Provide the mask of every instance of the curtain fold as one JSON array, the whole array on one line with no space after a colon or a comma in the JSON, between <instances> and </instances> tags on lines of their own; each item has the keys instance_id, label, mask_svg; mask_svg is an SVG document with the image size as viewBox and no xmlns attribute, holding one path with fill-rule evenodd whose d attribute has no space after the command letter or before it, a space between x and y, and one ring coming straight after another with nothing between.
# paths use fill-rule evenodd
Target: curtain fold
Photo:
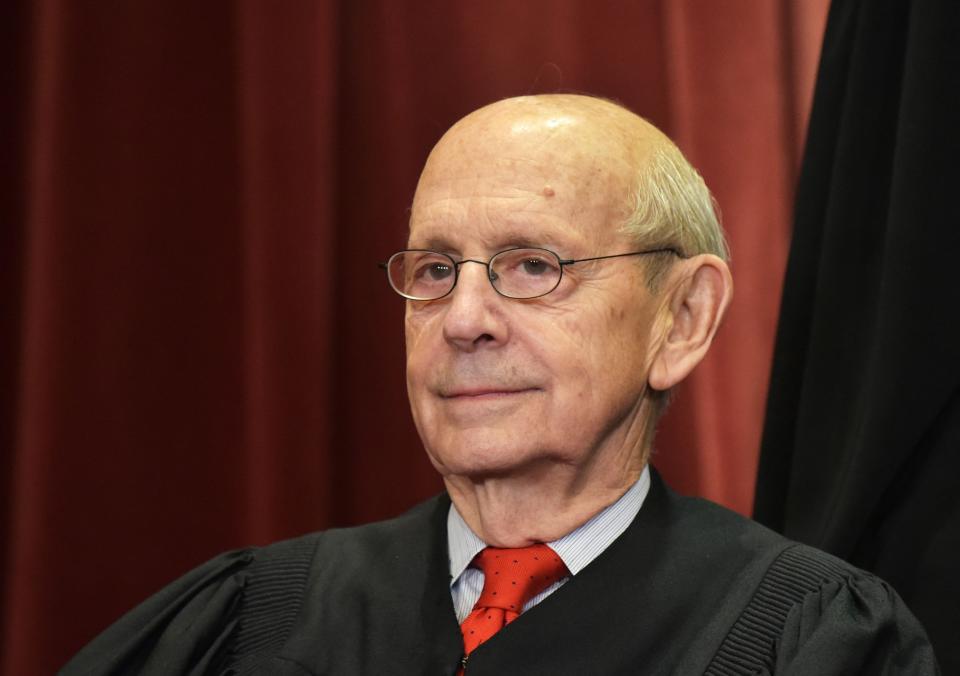
<instances>
[{"instance_id":1,"label":"curtain fold","mask_svg":"<svg viewBox=\"0 0 960 676\"><path fill-rule=\"evenodd\" d=\"M332 517L332 486L315 478L332 476L330 456L331 430L333 314L337 257L336 205L337 179L337 91L331 73L337 69L337 7L331 2L287 3L280 6L249 0L238 4L238 60L236 69L241 185L237 195L239 220L235 225L242 233L243 298L243 433L245 533L256 542L275 539L279 529L290 536Z\"/></svg>"},{"instance_id":2,"label":"curtain fold","mask_svg":"<svg viewBox=\"0 0 960 676\"><path fill-rule=\"evenodd\" d=\"M440 133L466 112L500 97L554 91L585 91L618 99L676 137L718 195L735 252L736 304L712 355L663 424L656 460L673 483L747 512L751 506L753 469L786 240L798 107L802 54L815 54L817 15L824 2L806 4L803 22L778 3L594 2L587 0L476 3L344 1L75 3L19 0L0 9L13 93L5 155L0 221L0 367L0 427L2 582L1 673L50 674L84 643L134 603L216 551L394 515L441 488L411 423L405 391L402 312L375 263L405 244L407 211L420 167Z\"/></svg>"}]
</instances>

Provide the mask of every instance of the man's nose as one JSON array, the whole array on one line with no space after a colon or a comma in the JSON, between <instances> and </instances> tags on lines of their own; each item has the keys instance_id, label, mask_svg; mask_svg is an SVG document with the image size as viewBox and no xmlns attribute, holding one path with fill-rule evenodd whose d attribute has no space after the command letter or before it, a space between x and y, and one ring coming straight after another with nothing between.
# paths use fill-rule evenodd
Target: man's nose
<instances>
[{"instance_id":1,"label":"man's nose","mask_svg":"<svg viewBox=\"0 0 960 676\"><path fill-rule=\"evenodd\" d=\"M449 302L443 322L444 339L459 350L470 352L482 347L497 345L506 340L507 330L502 311L505 299L496 292L491 283L489 269L484 263L470 259L461 262L456 286L451 293Z\"/></svg>"}]
</instances>

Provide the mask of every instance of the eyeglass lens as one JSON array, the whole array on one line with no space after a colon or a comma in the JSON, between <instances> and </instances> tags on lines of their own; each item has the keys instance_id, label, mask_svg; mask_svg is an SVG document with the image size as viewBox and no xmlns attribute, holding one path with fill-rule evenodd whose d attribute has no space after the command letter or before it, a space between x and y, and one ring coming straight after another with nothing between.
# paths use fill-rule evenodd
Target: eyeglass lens
<instances>
[{"instance_id":1,"label":"eyeglass lens","mask_svg":"<svg viewBox=\"0 0 960 676\"><path fill-rule=\"evenodd\" d=\"M562 273L562 267L557 256L548 250L532 248L505 250L492 257L487 265L489 279L496 290L504 296L521 299L538 297L550 292L558 286ZM469 260L458 263L445 254L428 251L404 251L396 254L389 260L388 271L391 284L400 294L412 299L431 300L443 297L453 289L457 278L457 267L475 261Z\"/></svg>"}]
</instances>

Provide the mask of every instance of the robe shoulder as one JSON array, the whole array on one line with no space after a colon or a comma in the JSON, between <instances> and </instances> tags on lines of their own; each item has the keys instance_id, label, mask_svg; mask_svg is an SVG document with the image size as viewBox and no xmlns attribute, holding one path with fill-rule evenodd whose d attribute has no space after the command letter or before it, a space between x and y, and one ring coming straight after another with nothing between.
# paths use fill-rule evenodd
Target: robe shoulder
<instances>
[{"instance_id":1,"label":"robe shoulder","mask_svg":"<svg viewBox=\"0 0 960 676\"><path fill-rule=\"evenodd\" d=\"M242 660L245 653L255 649L260 653L272 646L279 650L293 625L299 609L314 554L322 533L314 533L261 548L250 548L223 553L192 570L127 613L84 648L58 672L64 676L189 675L232 673L227 666Z\"/></svg>"},{"instance_id":2,"label":"robe shoulder","mask_svg":"<svg viewBox=\"0 0 960 676\"><path fill-rule=\"evenodd\" d=\"M749 674L788 676L832 676L873 675L936 676L941 674L925 629L887 581L814 547L791 541L753 521L706 500L671 495L675 511L693 526L675 529L686 539L698 539L698 546L709 552L708 560L735 562L742 560L740 550L750 551L749 559L765 561L763 568L734 579L726 586L717 577L704 576L705 585L720 585L720 594L729 599L741 599L735 621L721 619L718 628L726 624L725 634L707 667L669 670L669 674L704 673L710 676ZM704 536L712 530L721 537Z\"/></svg>"},{"instance_id":3,"label":"robe shoulder","mask_svg":"<svg viewBox=\"0 0 960 676\"><path fill-rule=\"evenodd\" d=\"M782 589L788 585L801 584L805 576L819 575L819 585L800 596L789 608L776 647L776 657L773 673L779 676L799 676L810 674L825 676L873 675L892 676L938 676L940 672L931 644L924 629L896 592L883 580L818 550L802 545L795 545L780 558L786 563L777 570L771 569L768 578L786 574L786 578L775 584ZM771 610L773 599L768 596L765 611ZM761 586L756 595L765 593Z\"/></svg>"}]
</instances>

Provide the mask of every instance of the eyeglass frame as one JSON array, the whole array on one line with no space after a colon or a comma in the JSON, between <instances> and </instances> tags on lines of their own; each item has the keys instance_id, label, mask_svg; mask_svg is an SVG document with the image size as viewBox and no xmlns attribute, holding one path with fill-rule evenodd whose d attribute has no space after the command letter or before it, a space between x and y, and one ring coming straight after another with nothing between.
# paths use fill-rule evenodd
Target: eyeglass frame
<instances>
[{"instance_id":1,"label":"eyeglass frame","mask_svg":"<svg viewBox=\"0 0 960 676\"><path fill-rule=\"evenodd\" d=\"M503 297L513 300L530 300L543 297L551 293L558 288L563 278L563 271L566 266L578 263L632 256L662 253L671 253L680 258L685 258L682 252L672 247L663 247L638 251L577 259L563 259L554 251L540 247L512 247L493 254L486 262L474 259L465 259L458 261L449 254L429 249L405 249L396 252L389 257L386 262L380 262L377 266L385 271L390 287L399 295L408 300L424 302L430 302L443 299L451 294L456 287L459 280L460 267L465 263L470 262L482 265L487 269L487 278L494 291ZM507 295L495 286L491 273L490 263L499 256L505 253L518 250L543 251L553 256L558 261L559 273L555 285L543 293L533 296L525 296L519 297ZM410 296L397 289L390 274L389 266L393 259L403 254L418 252L436 254L444 257L451 261L454 272L454 279L449 290L442 295L434 298L421 298Z\"/></svg>"}]
</instances>

